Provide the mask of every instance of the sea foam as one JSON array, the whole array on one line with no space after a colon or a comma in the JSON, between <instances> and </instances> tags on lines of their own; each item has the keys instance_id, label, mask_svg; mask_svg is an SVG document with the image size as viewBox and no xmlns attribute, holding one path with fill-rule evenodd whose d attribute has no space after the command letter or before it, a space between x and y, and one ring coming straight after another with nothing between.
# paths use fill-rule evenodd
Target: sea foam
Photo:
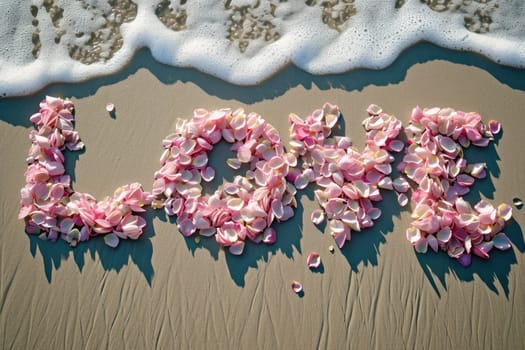
<instances>
[{"instance_id":1,"label":"sea foam","mask_svg":"<svg viewBox=\"0 0 525 350\"><path fill-rule=\"evenodd\" d=\"M0 2L0 13L5 14L0 26L0 96L13 96L30 94L53 82L75 82L113 73L121 69L130 61L137 50L147 47L158 62L179 67L191 67L241 86L258 84L290 63L312 74L340 73L357 68L381 69L391 64L404 49L420 41L426 41L451 49L477 52L500 64L525 68L525 2L521 0L296 0L229 0L223 1L181 0L12 0Z\"/></svg>"}]
</instances>

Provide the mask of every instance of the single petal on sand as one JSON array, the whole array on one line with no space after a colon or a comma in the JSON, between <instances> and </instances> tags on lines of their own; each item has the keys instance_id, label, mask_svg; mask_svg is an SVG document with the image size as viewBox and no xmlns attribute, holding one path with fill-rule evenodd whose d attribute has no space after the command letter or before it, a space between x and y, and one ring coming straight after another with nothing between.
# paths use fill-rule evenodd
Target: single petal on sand
<instances>
[{"instance_id":1,"label":"single petal on sand","mask_svg":"<svg viewBox=\"0 0 525 350\"><path fill-rule=\"evenodd\" d=\"M311 252L308 256L307 259L308 268L315 269L319 267L321 263L321 259L319 253L315 252Z\"/></svg>"}]
</instances>

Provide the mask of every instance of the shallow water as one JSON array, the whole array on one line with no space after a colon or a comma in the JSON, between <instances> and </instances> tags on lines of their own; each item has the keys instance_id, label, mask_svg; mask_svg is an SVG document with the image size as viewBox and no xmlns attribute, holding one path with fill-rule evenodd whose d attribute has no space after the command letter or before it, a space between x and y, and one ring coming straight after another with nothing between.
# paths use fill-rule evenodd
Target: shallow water
<instances>
[{"instance_id":1,"label":"shallow water","mask_svg":"<svg viewBox=\"0 0 525 350\"><path fill-rule=\"evenodd\" d=\"M390 65L403 50L419 41L428 41L443 47L480 53L500 64L525 68L525 3L521 0L498 1L494 0L306 0L228 0L224 1L182 0L12 0L0 2L0 13L4 13L7 20L0 22L0 97L30 94L52 82L74 82L113 73L123 68L140 48L147 47L158 62L180 67L191 67L233 83L243 85L258 84L291 63L310 73L317 74L338 73L358 68L380 69Z\"/></svg>"}]
</instances>

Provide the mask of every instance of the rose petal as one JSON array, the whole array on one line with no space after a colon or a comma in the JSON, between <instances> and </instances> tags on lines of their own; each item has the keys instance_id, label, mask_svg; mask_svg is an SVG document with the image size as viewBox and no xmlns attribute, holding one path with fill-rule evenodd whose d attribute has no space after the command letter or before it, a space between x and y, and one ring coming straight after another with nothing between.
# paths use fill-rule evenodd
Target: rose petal
<instances>
[{"instance_id":1,"label":"rose petal","mask_svg":"<svg viewBox=\"0 0 525 350\"><path fill-rule=\"evenodd\" d=\"M408 197L403 193L398 193L397 196L397 200L398 204L402 206L403 207L407 205L408 203Z\"/></svg>"},{"instance_id":2,"label":"rose petal","mask_svg":"<svg viewBox=\"0 0 525 350\"><path fill-rule=\"evenodd\" d=\"M301 174L297 176L294 182L295 187L300 190L305 188L308 186L309 182L308 178L303 174Z\"/></svg>"},{"instance_id":3,"label":"rose petal","mask_svg":"<svg viewBox=\"0 0 525 350\"><path fill-rule=\"evenodd\" d=\"M104 236L104 240L105 244L113 248L115 248L118 246L119 242L119 238L116 234L112 233L111 233Z\"/></svg>"},{"instance_id":4,"label":"rose petal","mask_svg":"<svg viewBox=\"0 0 525 350\"><path fill-rule=\"evenodd\" d=\"M65 218L61 220L60 225L60 232L62 233L66 233L70 232L73 228L75 224L74 220L71 218Z\"/></svg>"},{"instance_id":5,"label":"rose petal","mask_svg":"<svg viewBox=\"0 0 525 350\"><path fill-rule=\"evenodd\" d=\"M420 240L422 237L421 238L421 233L419 229L415 227L411 226L406 231L406 237L409 242L413 244Z\"/></svg>"},{"instance_id":6,"label":"rose petal","mask_svg":"<svg viewBox=\"0 0 525 350\"><path fill-rule=\"evenodd\" d=\"M408 191L409 187L410 187L408 181L403 177L399 177L395 179L394 179L392 183L394 189L398 192L404 193Z\"/></svg>"},{"instance_id":7,"label":"rose petal","mask_svg":"<svg viewBox=\"0 0 525 350\"><path fill-rule=\"evenodd\" d=\"M498 216L502 218L506 221L509 221L512 217L512 208L510 205L503 203L504 204L500 204L497 209Z\"/></svg>"},{"instance_id":8,"label":"rose petal","mask_svg":"<svg viewBox=\"0 0 525 350\"><path fill-rule=\"evenodd\" d=\"M428 244L434 252L437 252L439 247L438 240L432 235L428 235L426 238Z\"/></svg>"},{"instance_id":9,"label":"rose petal","mask_svg":"<svg viewBox=\"0 0 525 350\"><path fill-rule=\"evenodd\" d=\"M340 198L332 198L327 201L327 202L325 206L325 210L329 217L334 216L340 215L344 211L346 206L346 202L344 199Z\"/></svg>"},{"instance_id":10,"label":"rose petal","mask_svg":"<svg viewBox=\"0 0 525 350\"><path fill-rule=\"evenodd\" d=\"M312 252L308 255L307 260L308 268L315 269L319 267L321 263L321 259L319 254L316 252Z\"/></svg>"},{"instance_id":11,"label":"rose petal","mask_svg":"<svg viewBox=\"0 0 525 350\"><path fill-rule=\"evenodd\" d=\"M388 176L385 176L379 181L377 185L379 188L391 190L393 189L393 183L392 179Z\"/></svg>"},{"instance_id":12,"label":"rose petal","mask_svg":"<svg viewBox=\"0 0 525 350\"><path fill-rule=\"evenodd\" d=\"M238 170L241 166L241 161L238 159L234 158L230 158L226 160L227 165L231 168L235 170Z\"/></svg>"},{"instance_id":13,"label":"rose petal","mask_svg":"<svg viewBox=\"0 0 525 350\"><path fill-rule=\"evenodd\" d=\"M179 230L183 235L187 237L192 235L196 230L196 228L194 224L191 219L185 218L178 222L178 226Z\"/></svg>"},{"instance_id":14,"label":"rose petal","mask_svg":"<svg viewBox=\"0 0 525 350\"><path fill-rule=\"evenodd\" d=\"M271 207L272 211L276 218L281 219L284 214L284 208L283 204L280 200L276 199L273 199L271 203Z\"/></svg>"},{"instance_id":15,"label":"rose petal","mask_svg":"<svg viewBox=\"0 0 525 350\"><path fill-rule=\"evenodd\" d=\"M268 228L266 228L263 233L263 242L267 244L271 244L275 243L277 235L275 229L274 229L270 227Z\"/></svg>"},{"instance_id":16,"label":"rose petal","mask_svg":"<svg viewBox=\"0 0 525 350\"><path fill-rule=\"evenodd\" d=\"M197 168L201 168L207 165L208 161L208 157L206 153L202 153L193 158L192 165Z\"/></svg>"},{"instance_id":17,"label":"rose petal","mask_svg":"<svg viewBox=\"0 0 525 350\"><path fill-rule=\"evenodd\" d=\"M346 225L341 221L336 219L333 219L329 221L328 225L330 229L333 233L338 233L345 232L347 229Z\"/></svg>"},{"instance_id":18,"label":"rose petal","mask_svg":"<svg viewBox=\"0 0 525 350\"><path fill-rule=\"evenodd\" d=\"M402 141L398 140L392 140L388 145L389 149L394 152L401 152L405 146L405 145Z\"/></svg>"},{"instance_id":19,"label":"rose petal","mask_svg":"<svg viewBox=\"0 0 525 350\"><path fill-rule=\"evenodd\" d=\"M455 141L450 138L445 136L442 136L438 138L438 143L441 148L442 149L446 152L450 153L454 153L457 149L458 145Z\"/></svg>"},{"instance_id":20,"label":"rose petal","mask_svg":"<svg viewBox=\"0 0 525 350\"><path fill-rule=\"evenodd\" d=\"M215 176L215 172L214 168L208 166L203 169L201 173L201 176L204 181L209 182L213 180Z\"/></svg>"},{"instance_id":21,"label":"rose petal","mask_svg":"<svg viewBox=\"0 0 525 350\"><path fill-rule=\"evenodd\" d=\"M471 255L466 253L464 253L458 257L458 261L462 266L466 267L470 266L471 262Z\"/></svg>"},{"instance_id":22,"label":"rose petal","mask_svg":"<svg viewBox=\"0 0 525 350\"><path fill-rule=\"evenodd\" d=\"M501 123L495 120L490 120L488 124L490 132L494 135L498 134L501 130Z\"/></svg>"},{"instance_id":23,"label":"rose petal","mask_svg":"<svg viewBox=\"0 0 525 350\"><path fill-rule=\"evenodd\" d=\"M227 200L227 207L232 210L239 211L243 208L244 204L244 201L240 198L234 197Z\"/></svg>"},{"instance_id":24,"label":"rose petal","mask_svg":"<svg viewBox=\"0 0 525 350\"><path fill-rule=\"evenodd\" d=\"M416 252L421 253L426 253L428 249L428 242L426 238L425 237L421 237L419 240L414 243L414 245Z\"/></svg>"},{"instance_id":25,"label":"rose petal","mask_svg":"<svg viewBox=\"0 0 525 350\"><path fill-rule=\"evenodd\" d=\"M474 246L472 250L474 254L484 259L489 259L490 257L488 253L491 251L494 246L494 242L492 241L487 241L489 242L484 242L477 246Z\"/></svg>"},{"instance_id":26,"label":"rose petal","mask_svg":"<svg viewBox=\"0 0 525 350\"><path fill-rule=\"evenodd\" d=\"M367 212L367 216L368 214L372 220L376 220L379 219L382 213L382 211L378 208L372 208Z\"/></svg>"},{"instance_id":27,"label":"rose petal","mask_svg":"<svg viewBox=\"0 0 525 350\"><path fill-rule=\"evenodd\" d=\"M314 211L313 209L311 216L311 220L314 224L318 225L322 223L324 220L324 214L323 210L319 209L315 209Z\"/></svg>"},{"instance_id":28,"label":"rose petal","mask_svg":"<svg viewBox=\"0 0 525 350\"><path fill-rule=\"evenodd\" d=\"M451 227L444 227L439 231L437 232L436 237L439 241L445 243L449 242L449 241L452 236L452 232L450 228Z\"/></svg>"},{"instance_id":29,"label":"rose petal","mask_svg":"<svg viewBox=\"0 0 525 350\"><path fill-rule=\"evenodd\" d=\"M372 104L368 106L367 110L368 114L373 115L378 115L383 111L381 107L377 105L373 104Z\"/></svg>"},{"instance_id":30,"label":"rose petal","mask_svg":"<svg viewBox=\"0 0 525 350\"><path fill-rule=\"evenodd\" d=\"M294 292L297 293L297 294L302 292L303 288L301 283L295 280L293 280L291 284L291 287Z\"/></svg>"},{"instance_id":31,"label":"rose petal","mask_svg":"<svg viewBox=\"0 0 525 350\"><path fill-rule=\"evenodd\" d=\"M338 247L341 248L343 247L347 239L347 235L345 232L337 233L332 232L332 235Z\"/></svg>"},{"instance_id":32,"label":"rose petal","mask_svg":"<svg viewBox=\"0 0 525 350\"><path fill-rule=\"evenodd\" d=\"M229 247L229 252L234 255L241 255L243 252L245 244L244 241L238 241L234 243Z\"/></svg>"},{"instance_id":33,"label":"rose petal","mask_svg":"<svg viewBox=\"0 0 525 350\"><path fill-rule=\"evenodd\" d=\"M498 233L495 237L494 235L493 241L494 243L494 247L500 250L507 250L511 248L511 243L508 237L502 232Z\"/></svg>"}]
</instances>

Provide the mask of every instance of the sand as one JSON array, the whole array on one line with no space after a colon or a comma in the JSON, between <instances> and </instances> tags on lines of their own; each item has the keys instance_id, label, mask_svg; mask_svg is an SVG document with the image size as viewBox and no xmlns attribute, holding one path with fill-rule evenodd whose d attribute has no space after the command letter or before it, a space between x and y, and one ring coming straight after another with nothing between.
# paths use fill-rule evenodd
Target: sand
<instances>
[{"instance_id":1,"label":"sand","mask_svg":"<svg viewBox=\"0 0 525 350\"><path fill-rule=\"evenodd\" d=\"M199 244L179 234L174 223L161 212L147 211L147 231L139 241L122 243L116 250L105 246L102 239L94 239L73 249L64 242L49 243L25 234L23 222L17 219L19 190L23 185L30 124L27 117L37 110L38 103L47 93L72 98L76 105L78 130L86 145L85 152L67 157L69 173L73 176L75 189L103 197L120 185L137 180L150 190L154 171L158 169L162 137L169 133L178 117L189 117L194 108L242 107L260 114L286 135L289 112L304 116L327 101L341 106L346 131L360 148L364 138L361 122L371 102L406 122L414 105L447 107L480 112L486 121L493 118L501 121L505 132L495 146L472 155L487 162L491 176L477 184L468 199L488 198L495 204L525 197L525 136L525 118L525 71L498 66L472 54L452 53L426 44L405 51L394 65L382 71L359 71L324 77L312 77L292 67L257 87L237 87L189 69L177 69L156 64L144 51L120 74L75 85L54 85L30 97L0 100L1 179L0 288L0 349L88 349L109 348L154 349L248 349L351 349L379 348L398 349L516 349L525 347L525 245L521 226L525 219L524 210L514 209L514 220L505 231L514 244L511 251L493 253L489 262L475 259L471 267L464 268L444 254L417 255L404 237L410 214L398 207L392 194L387 194L381 206L384 214L373 228L355 235L343 249L330 253L328 247L334 243L328 232L323 233L309 221L311 209L315 207L310 190L304 193L294 219L276 226L279 240L272 246L248 244L242 257L233 256L220 249L213 240L203 239ZM318 272L308 270L305 257L312 251L320 252L323 264ZM298 297L289 286L293 279L303 282L304 294ZM104 108L107 102L116 103L116 118L111 118ZM215 152L213 162L219 167L224 163L224 152Z\"/></svg>"}]
</instances>

